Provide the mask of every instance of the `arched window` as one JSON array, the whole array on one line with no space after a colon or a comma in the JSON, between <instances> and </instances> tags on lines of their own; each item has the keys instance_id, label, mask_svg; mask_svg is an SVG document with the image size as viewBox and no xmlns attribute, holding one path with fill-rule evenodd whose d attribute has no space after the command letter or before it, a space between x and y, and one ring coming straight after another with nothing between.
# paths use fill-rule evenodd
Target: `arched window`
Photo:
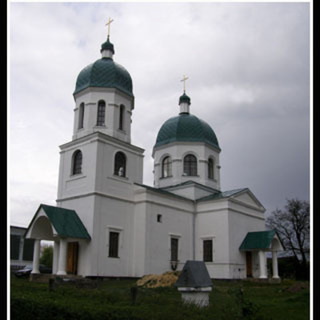
<instances>
[{"instance_id":1,"label":"arched window","mask_svg":"<svg viewBox=\"0 0 320 320\"><path fill-rule=\"evenodd\" d=\"M208 161L208 178L210 179L214 179L214 162L212 158L209 158Z\"/></svg>"},{"instance_id":2,"label":"arched window","mask_svg":"<svg viewBox=\"0 0 320 320\"><path fill-rule=\"evenodd\" d=\"M119 129L122 130L123 130L124 126L124 119L125 107L124 105L120 105L119 118Z\"/></svg>"},{"instance_id":3,"label":"arched window","mask_svg":"<svg viewBox=\"0 0 320 320\"><path fill-rule=\"evenodd\" d=\"M163 178L167 177L172 176L172 163L171 158L172 157L168 156L164 158L162 162L162 176Z\"/></svg>"},{"instance_id":4,"label":"arched window","mask_svg":"<svg viewBox=\"0 0 320 320\"><path fill-rule=\"evenodd\" d=\"M105 102L101 100L101 101L98 102L98 106L97 119L97 126L103 126L105 123Z\"/></svg>"},{"instance_id":5,"label":"arched window","mask_svg":"<svg viewBox=\"0 0 320 320\"><path fill-rule=\"evenodd\" d=\"M125 177L126 175L126 158L125 154L121 152L117 152L115 156L114 169L114 175L120 176L121 177Z\"/></svg>"},{"instance_id":6,"label":"arched window","mask_svg":"<svg viewBox=\"0 0 320 320\"><path fill-rule=\"evenodd\" d=\"M184 156L184 175L189 176L196 176L197 174L197 160L195 156L191 154Z\"/></svg>"},{"instance_id":7,"label":"arched window","mask_svg":"<svg viewBox=\"0 0 320 320\"><path fill-rule=\"evenodd\" d=\"M73 157L72 172L73 175L78 174L80 174L82 171L82 152L79 150L78 150L74 153Z\"/></svg>"},{"instance_id":8,"label":"arched window","mask_svg":"<svg viewBox=\"0 0 320 320\"><path fill-rule=\"evenodd\" d=\"M84 118L84 103L81 103L79 107L79 114L78 129L79 129L83 128Z\"/></svg>"}]
</instances>

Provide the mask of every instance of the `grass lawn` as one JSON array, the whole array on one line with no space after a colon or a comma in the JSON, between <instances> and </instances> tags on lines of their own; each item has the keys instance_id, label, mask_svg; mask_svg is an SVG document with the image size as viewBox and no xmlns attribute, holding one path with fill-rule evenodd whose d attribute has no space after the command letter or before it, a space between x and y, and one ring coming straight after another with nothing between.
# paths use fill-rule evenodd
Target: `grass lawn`
<instances>
[{"instance_id":1,"label":"grass lawn","mask_svg":"<svg viewBox=\"0 0 320 320\"><path fill-rule=\"evenodd\" d=\"M97 288L77 288L73 285L67 285L59 287L53 291L49 291L49 285L31 282L27 279L19 279L11 277L11 320L21 319L26 320L60 320L64 319L73 320L100 320L113 319L174 320L202 319L227 320L247 319L274 320L296 320L309 319L309 283L285 280L280 284L273 284L242 281L233 282L229 281L213 281L214 286L210 298L210 306L202 309L190 305L186 305L181 302L181 296L176 288L157 288L153 289L139 288L135 303L132 302L130 291L131 287L135 285L135 280L102 280Z\"/></svg>"}]
</instances>

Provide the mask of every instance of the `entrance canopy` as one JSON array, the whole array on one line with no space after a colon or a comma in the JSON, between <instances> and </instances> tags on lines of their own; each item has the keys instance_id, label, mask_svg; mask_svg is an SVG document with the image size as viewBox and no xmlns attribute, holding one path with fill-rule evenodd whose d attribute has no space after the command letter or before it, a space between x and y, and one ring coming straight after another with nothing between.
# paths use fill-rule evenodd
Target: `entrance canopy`
<instances>
[{"instance_id":1,"label":"entrance canopy","mask_svg":"<svg viewBox=\"0 0 320 320\"><path fill-rule=\"evenodd\" d=\"M52 240L56 237L65 238L82 239L86 239L90 240L91 238L81 220L75 211L73 210L41 204L38 209L29 225L25 235L26 238L40 239L47 240Z\"/></svg>"},{"instance_id":2,"label":"entrance canopy","mask_svg":"<svg viewBox=\"0 0 320 320\"><path fill-rule=\"evenodd\" d=\"M283 251L284 249L278 236L276 232L276 230L270 230L266 231L252 232L247 233L247 234L239 248L240 251L252 251L256 250L269 251Z\"/></svg>"}]
</instances>

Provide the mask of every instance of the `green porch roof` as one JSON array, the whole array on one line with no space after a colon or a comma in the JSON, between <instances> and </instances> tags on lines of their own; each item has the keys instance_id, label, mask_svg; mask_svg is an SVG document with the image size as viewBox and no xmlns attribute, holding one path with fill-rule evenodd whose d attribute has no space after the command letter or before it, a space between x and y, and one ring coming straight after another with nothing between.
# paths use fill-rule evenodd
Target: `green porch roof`
<instances>
[{"instance_id":1,"label":"green porch roof","mask_svg":"<svg viewBox=\"0 0 320 320\"><path fill-rule=\"evenodd\" d=\"M59 236L64 237L70 238L91 239L91 238L85 227L76 212L76 211L59 207L52 206L41 204L28 228L29 229L37 215L40 209L42 208L50 221L52 225L57 232Z\"/></svg>"},{"instance_id":2,"label":"green porch roof","mask_svg":"<svg viewBox=\"0 0 320 320\"><path fill-rule=\"evenodd\" d=\"M240 251L246 251L264 249L269 249L272 241L274 237L276 234L276 230L267 230L269 231L250 232L248 233L239 248Z\"/></svg>"}]
</instances>

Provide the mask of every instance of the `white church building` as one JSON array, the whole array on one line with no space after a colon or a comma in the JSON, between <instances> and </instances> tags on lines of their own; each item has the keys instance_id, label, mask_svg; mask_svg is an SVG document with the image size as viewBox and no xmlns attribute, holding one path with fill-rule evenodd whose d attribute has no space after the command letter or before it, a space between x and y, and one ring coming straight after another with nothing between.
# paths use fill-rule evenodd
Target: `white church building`
<instances>
[{"instance_id":1,"label":"white church building","mask_svg":"<svg viewBox=\"0 0 320 320\"><path fill-rule=\"evenodd\" d=\"M248 188L223 191L220 186L220 144L211 126L191 113L191 100L184 92L180 97L176 113L162 125L155 140L152 155L154 159L154 186L143 185L143 149L131 143L131 117L135 107L131 76L126 69L114 61L114 47L108 37L101 47L101 58L84 68L78 75L73 95L75 102L72 140L60 146L60 158L57 206L41 204L28 227L24 237L34 239L33 274L39 273L40 240L54 241L53 274L60 275L74 274L86 277L140 277L147 274L158 274L171 270L181 270L187 260L205 261L211 278L236 279L251 277L267 279L266 252L272 252L273 271L270 276L278 279L277 252L283 250L275 230L265 231L265 208Z\"/></svg>"}]
</instances>

